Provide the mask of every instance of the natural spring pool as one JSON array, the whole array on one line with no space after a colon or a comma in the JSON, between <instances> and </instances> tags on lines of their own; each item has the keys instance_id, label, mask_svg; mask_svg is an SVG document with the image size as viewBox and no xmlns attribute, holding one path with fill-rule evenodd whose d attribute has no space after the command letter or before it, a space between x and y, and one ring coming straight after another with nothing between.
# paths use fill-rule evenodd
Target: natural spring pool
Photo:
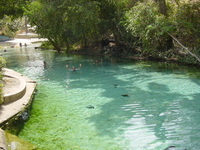
<instances>
[{"instance_id":1,"label":"natural spring pool","mask_svg":"<svg viewBox=\"0 0 200 150\"><path fill-rule=\"evenodd\" d=\"M18 136L23 139L37 146L39 150L162 150L173 145L175 150L200 150L200 94L200 76L195 68L180 66L163 62L159 63L141 61L125 60L127 61L107 58L91 58L83 56L60 54L50 51L44 51L36 50L30 47L19 49L9 49L6 53L2 53L7 62L7 67L19 72L37 82L37 91L32 106L29 119ZM74 72L65 69L66 64L77 67L82 64L81 70Z\"/></svg>"}]
</instances>

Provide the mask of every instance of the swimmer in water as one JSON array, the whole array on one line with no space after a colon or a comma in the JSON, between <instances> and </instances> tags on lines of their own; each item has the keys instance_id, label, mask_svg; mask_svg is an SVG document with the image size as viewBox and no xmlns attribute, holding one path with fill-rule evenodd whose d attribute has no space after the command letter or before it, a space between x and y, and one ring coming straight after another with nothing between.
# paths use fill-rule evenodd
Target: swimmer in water
<instances>
[{"instance_id":1,"label":"swimmer in water","mask_svg":"<svg viewBox=\"0 0 200 150\"><path fill-rule=\"evenodd\" d=\"M70 71L75 72L76 70L80 70L82 66L80 63L79 67L80 66L79 68L75 68L73 65L71 69L68 68L68 65L66 65L66 69L68 70L72 70Z\"/></svg>"}]
</instances>

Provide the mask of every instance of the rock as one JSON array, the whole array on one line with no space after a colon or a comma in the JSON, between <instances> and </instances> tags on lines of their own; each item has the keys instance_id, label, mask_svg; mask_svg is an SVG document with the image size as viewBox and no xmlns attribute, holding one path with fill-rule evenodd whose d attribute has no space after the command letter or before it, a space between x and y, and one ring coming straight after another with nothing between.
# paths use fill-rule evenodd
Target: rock
<instances>
[{"instance_id":1,"label":"rock","mask_svg":"<svg viewBox=\"0 0 200 150\"><path fill-rule=\"evenodd\" d=\"M114 88L117 88L118 86L118 84L114 84Z\"/></svg>"},{"instance_id":2,"label":"rock","mask_svg":"<svg viewBox=\"0 0 200 150\"><path fill-rule=\"evenodd\" d=\"M168 146L168 147L163 150L174 150L175 148L175 146Z\"/></svg>"},{"instance_id":3,"label":"rock","mask_svg":"<svg viewBox=\"0 0 200 150\"><path fill-rule=\"evenodd\" d=\"M96 108L92 105L89 105L85 107L89 109L93 109Z\"/></svg>"},{"instance_id":4,"label":"rock","mask_svg":"<svg viewBox=\"0 0 200 150\"><path fill-rule=\"evenodd\" d=\"M124 94L120 96L126 97L130 97L129 96L128 94Z\"/></svg>"}]
</instances>

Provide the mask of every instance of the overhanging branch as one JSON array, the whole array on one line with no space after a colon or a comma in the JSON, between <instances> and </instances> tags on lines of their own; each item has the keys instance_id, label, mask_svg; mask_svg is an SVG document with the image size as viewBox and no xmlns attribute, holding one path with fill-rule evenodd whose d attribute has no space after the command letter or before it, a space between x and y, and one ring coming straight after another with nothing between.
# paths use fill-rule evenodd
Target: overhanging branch
<instances>
[{"instance_id":1,"label":"overhanging branch","mask_svg":"<svg viewBox=\"0 0 200 150\"><path fill-rule=\"evenodd\" d=\"M189 49L179 42L177 38L174 37L174 36L167 32L167 34L171 37L184 49L192 56L196 58L196 61L197 59L200 63L200 58L189 50Z\"/></svg>"}]
</instances>

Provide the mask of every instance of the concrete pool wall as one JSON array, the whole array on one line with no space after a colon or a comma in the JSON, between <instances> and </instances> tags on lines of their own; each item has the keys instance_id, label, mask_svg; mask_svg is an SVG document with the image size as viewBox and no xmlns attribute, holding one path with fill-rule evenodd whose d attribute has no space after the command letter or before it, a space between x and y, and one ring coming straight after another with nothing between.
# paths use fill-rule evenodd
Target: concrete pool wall
<instances>
[{"instance_id":1,"label":"concrete pool wall","mask_svg":"<svg viewBox=\"0 0 200 150\"><path fill-rule=\"evenodd\" d=\"M5 89L3 97L3 104L8 104L17 100L23 97L26 91L26 82L23 78L16 76L12 75L12 76L6 73L4 75L7 81L9 82L9 80L16 80L16 82L14 82L15 85L7 88L7 90ZM12 82L8 84L12 84L14 83Z\"/></svg>"},{"instance_id":2,"label":"concrete pool wall","mask_svg":"<svg viewBox=\"0 0 200 150\"><path fill-rule=\"evenodd\" d=\"M0 105L0 127L2 127L10 122L14 119L15 119L29 107L32 101L32 99L36 86L36 82L31 80L30 79L15 71L10 69L4 68L4 73L5 81L3 89L4 93L3 92L4 97L3 104ZM3 149L7 150L12 149L12 145L16 150L18 149L31 150L37 148L27 142L20 139L15 136L8 133L0 129L0 148ZM23 144L21 144L19 143L23 143ZM26 144L24 144L24 143L28 143Z\"/></svg>"}]
</instances>

